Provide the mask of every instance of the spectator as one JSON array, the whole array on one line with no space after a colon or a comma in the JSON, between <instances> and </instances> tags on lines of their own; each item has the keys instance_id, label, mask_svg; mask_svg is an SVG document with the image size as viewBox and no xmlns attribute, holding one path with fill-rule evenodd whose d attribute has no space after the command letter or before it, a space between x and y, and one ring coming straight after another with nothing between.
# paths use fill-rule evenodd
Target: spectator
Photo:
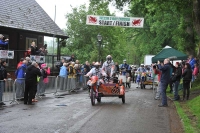
<instances>
[{"instance_id":1,"label":"spectator","mask_svg":"<svg viewBox=\"0 0 200 133\"><path fill-rule=\"evenodd\" d=\"M22 65L16 69L18 70L15 71L15 75L17 79L16 82L16 98L22 100L23 100L24 92L24 87L25 89L24 83L25 85L25 78L24 80L25 77L27 65L27 61L25 60L23 60Z\"/></svg>"},{"instance_id":2,"label":"spectator","mask_svg":"<svg viewBox=\"0 0 200 133\"><path fill-rule=\"evenodd\" d=\"M34 41L33 43L32 41L31 46L31 55L39 55L40 52L37 47Z\"/></svg>"},{"instance_id":3,"label":"spectator","mask_svg":"<svg viewBox=\"0 0 200 133\"><path fill-rule=\"evenodd\" d=\"M48 51L47 50L47 44L46 44L43 46L44 50L44 55L47 55Z\"/></svg>"},{"instance_id":4,"label":"spectator","mask_svg":"<svg viewBox=\"0 0 200 133\"><path fill-rule=\"evenodd\" d=\"M70 60L69 58L69 62L75 62L75 58L74 55L71 55Z\"/></svg>"},{"instance_id":5,"label":"spectator","mask_svg":"<svg viewBox=\"0 0 200 133\"><path fill-rule=\"evenodd\" d=\"M25 57L30 57L31 53L31 49L30 46L26 52L25 50Z\"/></svg>"},{"instance_id":6,"label":"spectator","mask_svg":"<svg viewBox=\"0 0 200 133\"><path fill-rule=\"evenodd\" d=\"M81 83L80 85L81 82L81 77L82 79L81 75L82 77L81 72L81 63L80 65L79 60L76 60L74 68L75 68L76 72L76 78L77 86L78 84L80 87Z\"/></svg>"},{"instance_id":7,"label":"spectator","mask_svg":"<svg viewBox=\"0 0 200 133\"><path fill-rule=\"evenodd\" d=\"M119 68L118 62L115 62L115 72L119 73L120 69Z\"/></svg>"},{"instance_id":8,"label":"spectator","mask_svg":"<svg viewBox=\"0 0 200 133\"><path fill-rule=\"evenodd\" d=\"M156 92L155 100L156 100L160 99L161 91L160 85L161 71L157 69L157 66L155 65L153 65L153 78L155 83L156 79L158 82L158 84ZM157 79L156 78L155 80L156 76L157 74Z\"/></svg>"},{"instance_id":9,"label":"spectator","mask_svg":"<svg viewBox=\"0 0 200 133\"><path fill-rule=\"evenodd\" d=\"M5 48L8 44L9 39L4 39L4 37L1 33L0 36L0 50L4 50Z\"/></svg>"},{"instance_id":10,"label":"spectator","mask_svg":"<svg viewBox=\"0 0 200 133\"><path fill-rule=\"evenodd\" d=\"M185 65L185 69L182 75L183 79L183 100L185 100L185 95L187 95L186 97L187 101L189 99L190 91L190 85L192 78L192 72L191 67L189 63L186 63Z\"/></svg>"},{"instance_id":11,"label":"spectator","mask_svg":"<svg viewBox=\"0 0 200 133\"><path fill-rule=\"evenodd\" d=\"M190 65L192 70L194 70L194 64L196 64L196 60L194 59L192 55L189 56L189 61L188 62Z\"/></svg>"},{"instance_id":12,"label":"spectator","mask_svg":"<svg viewBox=\"0 0 200 133\"><path fill-rule=\"evenodd\" d=\"M40 76L41 76L41 71L40 73L39 65L34 61L33 60L32 65L29 66L26 71L25 84L24 102L24 104L32 105L32 100L34 97L34 93L36 92L34 92L37 87L37 77Z\"/></svg>"},{"instance_id":13,"label":"spectator","mask_svg":"<svg viewBox=\"0 0 200 133\"><path fill-rule=\"evenodd\" d=\"M176 62L175 68L175 72L174 75L176 80L175 81L173 86L174 90L173 88L174 92L174 99L172 100L176 101L180 99L179 95L178 94L178 89L180 82L180 81L182 74L182 70L180 66L179 62Z\"/></svg>"},{"instance_id":14,"label":"spectator","mask_svg":"<svg viewBox=\"0 0 200 133\"><path fill-rule=\"evenodd\" d=\"M92 62L91 69L95 67L94 65L95 63L96 62Z\"/></svg>"},{"instance_id":15,"label":"spectator","mask_svg":"<svg viewBox=\"0 0 200 133\"><path fill-rule=\"evenodd\" d=\"M68 72L67 68L68 70L67 66L68 68L68 63L63 63L63 65L60 69L59 76L60 77L59 84L63 85L63 88L62 85L60 89L63 90L65 89L66 85L68 85Z\"/></svg>"},{"instance_id":16,"label":"spectator","mask_svg":"<svg viewBox=\"0 0 200 133\"><path fill-rule=\"evenodd\" d=\"M67 59L63 58L62 57L61 62L58 62L60 63L55 66L59 69L63 66L63 62L64 63L67 61L65 60Z\"/></svg>"},{"instance_id":17,"label":"spectator","mask_svg":"<svg viewBox=\"0 0 200 133\"><path fill-rule=\"evenodd\" d=\"M17 70L20 66L21 68L21 64L22 65L24 60L26 59L22 58L21 58L19 63L17 65Z\"/></svg>"},{"instance_id":18,"label":"spectator","mask_svg":"<svg viewBox=\"0 0 200 133\"><path fill-rule=\"evenodd\" d=\"M3 60L1 61L0 72L0 106L5 105L5 103L3 101L3 94L5 87L5 82L7 79L6 63L6 62L7 61Z\"/></svg>"},{"instance_id":19,"label":"spectator","mask_svg":"<svg viewBox=\"0 0 200 133\"><path fill-rule=\"evenodd\" d=\"M67 87L70 91L74 91L76 88L76 83L75 85L76 79L76 71L74 67L75 63L76 62L71 62L68 68L68 74L69 72L68 77L68 87Z\"/></svg>"},{"instance_id":20,"label":"spectator","mask_svg":"<svg viewBox=\"0 0 200 133\"><path fill-rule=\"evenodd\" d=\"M48 80L47 76L50 75L50 68L48 67L47 66L44 62L42 65L41 63L41 72L42 76L40 78L39 85L38 89L39 88L38 92L40 96L45 96L45 93L44 95L45 91L45 90L47 86Z\"/></svg>"},{"instance_id":21,"label":"spectator","mask_svg":"<svg viewBox=\"0 0 200 133\"><path fill-rule=\"evenodd\" d=\"M171 67L170 70L170 76L172 76L172 73L175 73L176 67L171 63L169 63ZM172 93L173 91L173 82L171 81L171 77L169 83L170 91L168 92Z\"/></svg>"},{"instance_id":22,"label":"spectator","mask_svg":"<svg viewBox=\"0 0 200 133\"><path fill-rule=\"evenodd\" d=\"M27 62L27 67L31 65L31 61L29 57L26 57L25 59Z\"/></svg>"},{"instance_id":23,"label":"spectator","mask_svg":"<svg viewBox=\"0 0 200 133\"><path fill-rule=\"evenodd\" d=\"M197 64L195 64L195 67L193 73L194 80L196 80L197 77L199 72L199 69Z\"/></svg>"},{"instance_id":24,"label":"spectator","mask_svg":"<svg viewBox=\"0 0 200 133\"><path fill-rule=\"evenodd\" d=\"M90 62L86 61L84 67L84 75L88 73L89 72L91 68L90 69L89 63Z\"/></svg>"},{"instance_id":25,"label":"spectator","mask_svg":"<svg viewBox=\"0 0 200 133\"><path fill-rule=\"evenodd\" d=\"M166 107L168 106L167 101L166 90L169 83L169 81L171 74L170 76L170 71L171 67L169 63L170 63L169 60L170 59L165 59L164 62L165 63L161 65L160 61L158 61L158 65L159 71L160 69L162 73L161 75L160 86L162 99L162 103L159 105L157 106L162 107Z\"/></svg>"},{"instance_id":26,"label":"spectator","mask_svg":"<svg viewBox=\"0 0 200 133\"><path fill-rule=\"evenodd\" d=\"M132 70L133 76L132 74L133 79L133 83L136 83L137 76L136 71L137 73L137 67L135 65Z\"/></svg>"}]
</instances>

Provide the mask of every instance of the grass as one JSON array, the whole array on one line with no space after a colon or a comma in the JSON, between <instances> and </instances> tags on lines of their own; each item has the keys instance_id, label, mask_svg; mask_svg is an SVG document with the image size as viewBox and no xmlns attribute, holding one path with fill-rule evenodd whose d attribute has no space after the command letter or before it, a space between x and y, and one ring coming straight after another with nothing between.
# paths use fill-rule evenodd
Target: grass
<instances>
[{"instance_id":1,"label":"grass","mask_svg":"<svg viewBox=\"0 0 200 133\"><path fill-rule=\"evenodd\" d=\"M183 125L184 131L186 133L200 133L200 95L192 99L185 102L183 102L175 101L174 103L176 107L178 114L181 119ZM192 86L191 93L193 92L200 91L200 78L199 78L194 82L193 82ZM167 96L172 99L173 99L174 95L175 94L169 93L168 92ZM179 91L179 95L182 96L183 92L181 91ZM170 90L169 88L168 90Z\"/></svg>"},{"instance_id":2,"label":"grass","mask_svg":"<svg viewBox=\"0 0 200 133\"><path fill-rule=\"evenodd\" d=\"M195 125L196 123L196 128L199 133L200 131L200 96L197 97L188 102L187 103L188 106L197 119Z\"/></svg>"},{"instance_id":3,"label":"grass","mask_svg":"<svg viewBox=\"0 0 200 133\"><path fill-rule=\"evenodd\" d=\"M183 124L184 132L187 133L198 133L196 132L195 132L195 128L193 128L193 127L190 120L185 112L182 108L179 102L175 102L175 105L180 118L181 118L182 124Z\"/></svg>"}]
</instances>

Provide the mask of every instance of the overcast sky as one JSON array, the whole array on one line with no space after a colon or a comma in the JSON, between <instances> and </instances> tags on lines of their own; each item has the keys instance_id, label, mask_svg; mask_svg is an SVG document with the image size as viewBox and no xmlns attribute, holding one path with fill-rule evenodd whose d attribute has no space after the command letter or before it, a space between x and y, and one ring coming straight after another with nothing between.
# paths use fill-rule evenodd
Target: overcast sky
<instances>
[{"instance_id":1,"label":"overcast sky","mask_svg":"<svg viewBox=\"0 0 200 133\"><path fill-rule=\"evenodd\" d=\"M55 12L55 4L56 6L56 19L55 21L56 23L61 29L66 28L66 20L65 15L68 13L72 12L70 5L73 7L77 7L83 4L87 4L85 5L89 6L89 0L36 0L38 4L42 7L49 16L54 20ZM115 10L115 8L111 6L109 7L112 12L116 11ZM117 16L123 16L123 14L121 13L117 13Z\"/></svg>"}]
</instances>

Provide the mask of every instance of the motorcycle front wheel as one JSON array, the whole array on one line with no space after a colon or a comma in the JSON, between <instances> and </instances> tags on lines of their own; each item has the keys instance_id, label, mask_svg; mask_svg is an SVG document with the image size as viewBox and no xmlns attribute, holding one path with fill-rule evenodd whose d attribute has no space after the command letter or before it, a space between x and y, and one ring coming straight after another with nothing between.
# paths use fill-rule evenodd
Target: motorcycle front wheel
<instances>
[{"instance_id":1,"label":"motorcycle front wheel","mask_svg":"<svg viewBox=\"0 0 200 133\"><path fill-rule=\"evenodd\" d=\"M95 104L95 99L96 95L95 92L91 86L90 94L91 93L90 97L91 99L91 103L93 107Z\"/></svg>"}]
</instances>

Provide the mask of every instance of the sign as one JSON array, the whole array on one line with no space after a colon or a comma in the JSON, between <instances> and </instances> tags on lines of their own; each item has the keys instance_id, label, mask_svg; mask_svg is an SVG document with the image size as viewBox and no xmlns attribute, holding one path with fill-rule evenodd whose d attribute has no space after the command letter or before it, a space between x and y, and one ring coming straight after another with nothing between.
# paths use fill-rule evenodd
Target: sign
<instances>
[{"instance_id":1,"label":"sign","mask_svg":"<svg viewBox=\"0 0 200 133\"><path fill-rule=\"evenodd\" d=\"M2 50L0 50L0 58L9 59L14 59L14 51Z\"/></svg>"},{"instance_id":2,"label":"sign","mask_svg":"<svg viewBox=\"0 0 200 133\"><path fill-rule=\"evenodd\" d=\"M38 63L45 63L45 56L40 56L34 55L30 55L30 59L33 61L36 61Z\"/></svg>"},{"instance_id":3,"label":"sign","mask_svg":"<svg viewBox=\"0 0 200 133\"><path fill-rule=\"evenodd\" d=\"M86 22L87 25L92 25L107 26L111 26L128 27L139 28L143 28L144 20L144 18L134 17L124 17L108 16L99 16L91 15L87 15Z\"/></svg>"}]
</instances>

